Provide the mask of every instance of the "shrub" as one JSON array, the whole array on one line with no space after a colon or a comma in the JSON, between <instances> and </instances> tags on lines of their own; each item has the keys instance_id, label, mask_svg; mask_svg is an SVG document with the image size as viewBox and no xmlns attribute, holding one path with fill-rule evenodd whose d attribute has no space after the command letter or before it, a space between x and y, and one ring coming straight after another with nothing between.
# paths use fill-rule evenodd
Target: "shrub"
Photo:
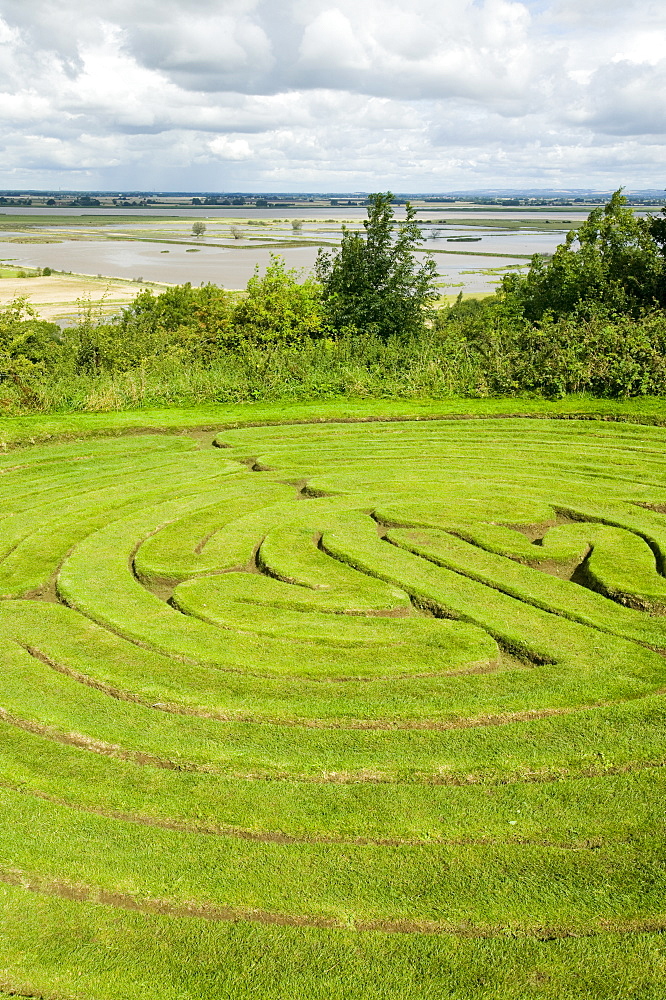
<instances>
[{"instance_id":1,"label":"shrub","mask_svg":"<svg viewBox=\"0 0 666 1000\"><path fill-rule=\"evenodd\" d=\"M132 368L162 356L167 352L185 362L196 360L205 362L216 356L229 333L231 320L231 299L226 291L210 284L195 289L189 283L169 289L158 296L147 290L140 292L117 320L105 323L95 322L90 310L68 336L78 370L94 373Z\"/></svg>"},{"instance_id":2,"label":"shrub","mask_svg":"<svg viewBox=\"0 0 666 1000\"><path fill-rule=\"evenodd\" d=\"M63 347L59 339L59 327L55 324L39 319L34 308L21 296L0 311L0 381L12 383L18 389L24 404L30 408L40 405L39 383L44 377L60 368L63 361Z\"/></svg>"},{"instance_id":3,"label":"shrub","mask_svg":"<svg viewBox=\"0 0 666 1000\"><path fill-rule=\"evenodd\" d=\"M295 269L287 269L283 258L271 254L271 262L264 275L260 277L258 266L247 286L247 297L240 301L233 312L233 338L236 343L246 339L256 343L286 342L292 343L306 337L319 337L323 331L323 318L320 286L311 278L299 281L299 272Z\"/></svg>"},{"instance_id":4,"label":"shrub","mask_svg":"<svg viewBox=\"0 0 666 1000\"><path fill-rule=\"evenodd\" d=\"M424 333L426 326L429 304L439 296L434 285L437 269L430 256L420 265L413 253L422 245L423 238L416 220L416 210L407 202L405 220L395 225L392 203L392 193L370 195L368 218L364 221L365 235L344 229L340 250L335 255L320 250L316 265L316 273L323 286L323 301L327 322L336 331L350 330L374 334L385 340L392 336L407 338Z\"/></svg>"},{"instance_id":5,"label":"shrub","mask_svg":"<svg viewBox=\"0 0 666 1000\"><path fill-rule=\"evenodd\" d=\"M536 254L533 258L527 275L508 274L503 280L503 293L518 305L527 320L539 320L548 312L556 317L574 314L587 317L601 312L638 315L644 309L656 305L666 306L666 261L657 238L660 232L654 224L660 221L635 217L620 190L616 191L607 206L595 208L581 227L570 232L548 262Z\"/></svg>"}]
</instances>

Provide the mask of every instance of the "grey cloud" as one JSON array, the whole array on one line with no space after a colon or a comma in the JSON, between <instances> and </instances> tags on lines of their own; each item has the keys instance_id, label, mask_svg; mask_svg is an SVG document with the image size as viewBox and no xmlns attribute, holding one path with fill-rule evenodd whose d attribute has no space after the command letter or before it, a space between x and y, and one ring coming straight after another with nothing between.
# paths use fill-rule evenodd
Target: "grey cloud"
<instances>
[{"instance_id":1,"label":"grey cloud","mask_svg":"<svg viewBox=\"0 0 666 1000\"><path fill-rule=\"evenodd\" d=\"M635 135L654 136L666 136L666 58L655 65L637 65L624 60L601 68L595 73L581 98L580 106L572 118L606 135L629 136Z\"/></svg>"},{"instance_id":2,"label":"grey cloud","mask_svg":"<svg viewBox=\"0 0 666 1000\"><path fill-rule=\"evenodd\" d=\"M134 188L171 179L175 187L320 187L423 187L428 190L497 183L499 178L538 187L538 178L577 187L620 170L613 181L653 186L662 170L666 68L660 53L666 49L666 8L651 0L412 0L407 10L395 0L259 0L111 0L95 10L88 0L73 0L59 8L42 0L4 0L0 29L0 129L6 184L38 185L36 178L79 170L86 186L114 186L125 176Z\"/></svg>"}]
</instances>

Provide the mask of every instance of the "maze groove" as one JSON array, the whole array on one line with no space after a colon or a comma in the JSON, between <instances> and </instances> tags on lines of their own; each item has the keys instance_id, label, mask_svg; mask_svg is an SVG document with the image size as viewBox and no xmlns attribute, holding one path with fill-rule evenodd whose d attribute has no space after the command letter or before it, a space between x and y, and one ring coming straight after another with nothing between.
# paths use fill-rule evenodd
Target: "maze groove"
<instances>
[{"instance_id":1,"label":"maze groove","mask_svg":"<svg viewBox=\"0 0 666 1000\"><path fill-rule=\"evenodd\" d=\"M310 928L322 936L350 927L355 933L550 938L656 932L666 927L663 825L666 659L666 431L658 427L504 419L247 427L218 432L214 446L185 435L156 434L28 448L0 457L0 809L0 879L7 892L60 897L74 908L115 907L148 916Z\"/></svg>"}]
</instances>

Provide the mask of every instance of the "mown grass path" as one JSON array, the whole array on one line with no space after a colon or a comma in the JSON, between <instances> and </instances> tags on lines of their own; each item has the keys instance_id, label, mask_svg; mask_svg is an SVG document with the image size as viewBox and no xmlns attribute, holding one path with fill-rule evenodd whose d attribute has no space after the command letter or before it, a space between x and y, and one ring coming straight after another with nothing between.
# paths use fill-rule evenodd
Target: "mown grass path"
<instances>
[{"instance_id":1,"label":"mown grass path","mask_svg":"<svg viewBox=\"0 0 666 1000\"><path fill-rule=\"evenodd\" d=\"M666 407L656 402L605 407L619 422L575 418L575 404L524 404L531 419L503 411L494 403L358 404L248 410L234 411L7 420L1 431L8 446L0 464L0 993L79 998L458 998L661 998L665 974L666 878L664 851L666 619Z\"/></svg>"}]
</instances>

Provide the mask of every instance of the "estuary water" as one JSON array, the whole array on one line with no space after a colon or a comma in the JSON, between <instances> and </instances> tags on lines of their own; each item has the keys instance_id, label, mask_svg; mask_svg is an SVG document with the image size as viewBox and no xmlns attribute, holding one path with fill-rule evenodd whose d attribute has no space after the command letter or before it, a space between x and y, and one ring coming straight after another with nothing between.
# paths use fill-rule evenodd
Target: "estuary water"
<instances>
[{"instance_id":1,"label":"estuary water","mask_svg":"<svg viewBox=\"0 0 666 1000\"><path fill-rule=\"evenodd\" d=\"M162 244L138 241L85 240L48 244L17 244L0 241L0 260L33 267L49 267L55 270L79 274L174 284L189 282L194 285L210 282L231 289L243 289L257 267L262 274L271 262L271 253L277 253L284 258L287 267L299 270L306 276L312 272L317 254L317 247L280 247L273 250L249 246L234 248L218 245L204 245L195 248L174 244L167 248ZM454 252L434 254L438 275L456 293L460 290L476 293L492 290L505 268L520 266L524 261L482 255L478 249L472 256ZM439 240L430 242L437 251L443 246L457 246Z\"/></svg>"},{"instance_id":2,"label":"estuary water","mask_svg":"<svg viewBox=\"0 0 666 1000\"><path fill-rule=\"evenodd\" d=\"M323 241L334 246L340 243L343 223L359 228L366 217L365 208L301 208L272 210L224 209L150 209L150 219L138 215L135 222L127 209L63 209L51 214L52 224L30 231L35 238L21 243L8 240L26 238L26 232L4 232L0 245L0 259L22 266L45 267L78 274L173 284L211 282L230 289L243 289L257 268L263 274L274 252L283 257L287 266L306 275L312 273L318 250L317 245L297 245L301 241ZM563 240L569 223L580 223L586 215L567 211L540 213L525 211L504 211L426 210L418 216L426 250L432 251L443 293L457 294L458 290L474 294L493 291L505 272L526 267L533 253L551 254ZM202 220L207 228L201 240L192 237L190 219ZM44 209L5 209L0 215L44 215ZM530 226L519 230L492 226L494 221L531 222ZM119 217L118 226L95 227L95 217ZM230 223L237 225L242 237L234 240ZM86 224L71 225L74 217L86 216ZM298 220L303 227L296 233L292 230L291 220ZM58 242L39 243L40 235ZM277 241L275 248L265 245Z\"/></svg>"}]
</instances>

